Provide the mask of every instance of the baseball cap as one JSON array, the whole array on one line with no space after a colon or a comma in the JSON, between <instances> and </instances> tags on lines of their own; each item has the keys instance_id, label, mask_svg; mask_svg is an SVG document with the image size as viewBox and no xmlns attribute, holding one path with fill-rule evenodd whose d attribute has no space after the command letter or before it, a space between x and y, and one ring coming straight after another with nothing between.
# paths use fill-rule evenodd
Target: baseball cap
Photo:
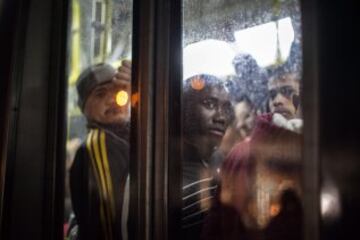
<instances>
[{"instance_id":1,"label":"baseball cap","mask_svg":"<svg viewBox=\"0 0 360 240\"><path fill-rule=\"evenodd\" d=\"M101 63L89 67L84 70L80 75L77 80L76 84L78 95L78 105L82 111L84 107L87 99L94 88L99 85L109 82L111 82L116 73L116 69L111 66L111 65L105 63Z\"/></svg>"}]
</instances>

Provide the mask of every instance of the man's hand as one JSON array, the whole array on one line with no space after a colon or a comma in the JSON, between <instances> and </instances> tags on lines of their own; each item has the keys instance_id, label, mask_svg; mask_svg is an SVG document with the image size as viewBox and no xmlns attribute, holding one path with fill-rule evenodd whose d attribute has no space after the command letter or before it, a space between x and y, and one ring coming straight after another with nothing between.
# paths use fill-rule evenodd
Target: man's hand
<instances>
[{"instance_id":1,"label":"man's hand","mask_svg":"<svg viewBox=\"0 0 360 240\"><path fill-rule=\"evenodd\" d=\"M127 60L123 60L122 63L123 64L119 67L117 72L113 79L114 83L115 83L130 94L131 86L131 61Z\"/></svg>"},{"instance_id":2,"label":"man's hand","mask_svg":"<svg viewBox=\"0 0 360 240\"><path fill-rule=\"evenodd\" d=\"M131 80L131 61L127 60L123 60L122 63L123 64L119 67L114 79L115 81L119 81L124 83L125 82L130 82Z\"/></svg>"}]
</instances>

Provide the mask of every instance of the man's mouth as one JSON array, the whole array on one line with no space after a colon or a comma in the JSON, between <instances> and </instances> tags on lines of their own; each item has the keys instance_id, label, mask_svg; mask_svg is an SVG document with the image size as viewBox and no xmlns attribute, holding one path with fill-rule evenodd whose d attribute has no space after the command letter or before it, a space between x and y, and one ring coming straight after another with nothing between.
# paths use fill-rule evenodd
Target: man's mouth
<instances>
[{"instance_id":1,"label":"man's mouth","mask_svg":"<svg viewBox=\"0 0 360 240\"><path fill-rule=\"evenodd\" d=\"M114 108L110 108L105 111L105 114L108 115L115 115L121 112L121 109L117 107L112 107Z\"/></svg>"},{"instance_id":2,"label":"man's mouth","mask_svg":"<svg viewBox=\"0 0 360 240\"><path fill-rule=\"evenodd\" d=\"M221 139L224 135L225 133L225 130L221 128L210 128L209 132L213 135L218 136L216 137L221 137Z\"/></svg>"},{"instance_id":3,"label":"man's mouth","mask_svg":"<svg viewBox=\"0 0 360 240\"><path fill-rule=\"evenodd\" d=\"M274 113L278 113L285 117L286 118L290 117L291 113L286 109L281 107L279 108L275 108L275 109Z\"/></svg>"}]
</instances>

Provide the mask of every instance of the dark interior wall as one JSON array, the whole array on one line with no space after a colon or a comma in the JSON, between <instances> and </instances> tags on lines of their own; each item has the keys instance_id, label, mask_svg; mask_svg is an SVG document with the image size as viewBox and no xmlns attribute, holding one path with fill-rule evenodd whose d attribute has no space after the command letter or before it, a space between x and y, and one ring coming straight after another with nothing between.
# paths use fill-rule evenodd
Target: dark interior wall
<instances>
[{"instance_id":1,"label":"dark interior wall","mask_svg":"<svg viewBox=\"0 0 360 240\"><path fill-rule=\"evenodd\" d=\"M360 190L359 186L360 180L360 125L357 120L360 115L360 97L359 61L358 57L359 47L359 26L355 23L359 22L359 15L354 1L349 0L339 1L324 1L318 0L319 43L318 50L319 55L320 103L320 152L323 180L330 179L340 191L341 214L338 219L328 222L323 222L322 239L345 239L358 235L357 225L360 212Z\"/></svg>"},{"instance_id":2,"label":"dark interior wall","mask_svg":"<svg viewBox=\"0 0 360 240\"><path fill-rule=\"evenodd\" d=\"M10 103L11 107L11 116L9 147L7 162L5 201L6 207L4 216L3 235L6 239L20 239L27 235L32 239L41 239L42 235L43 193L44 165L45 161L46 123L47 86L49 69L48 60L49 51L48 47L50 40L49 34L50 30L50 21L49 23L51 0L46 5L45 1L32 1L24 10L24 14L29 13L27 19L22 19L18 26L23 29L22 44L24 48L14 60L13 66L16 70L16 75L12 81L14 86L13 92L13 96Z\"/></svg>"},{"instance_id":3,"label":"dark interior wall","mask_svg":"<svg viewBox=\"0 0 360 240\"><path fill-rule=\"evenodd\" d=\"M63 190L62 186L63 178L64 141L65 127L65 80L66 70L64 65L66 52L66 21L65 12L67 1L32 0L34 1L19 1L17 25L12 30L16 32L16 37L12 39L8 47L12 57L8 67L10 86L7 91L9 112L8 136L7 147L1 150L7 151L3 212L0 236L1 239L61 239L62 228Z\"/></svg>"},{"instance_id":4,"label":"dark interior wall","mask_svg":"<svg viewBox=\"0 0 360 240\"><path fill-rule=\"evenodd\" d=\"M8 136L9 114L10 109L9 108L12 73L12 65L14 56L13 49L15 44L18 22L20 5L19 1L6 1L0 0L0 36L2 36L0 47L1 56L0 57L0 114L0 184L0 227L3 213L2 208L5 179L6 159L7 153L6 149ZM1 233L1 226L0 231Z\"/></svg>"}]
</instances>

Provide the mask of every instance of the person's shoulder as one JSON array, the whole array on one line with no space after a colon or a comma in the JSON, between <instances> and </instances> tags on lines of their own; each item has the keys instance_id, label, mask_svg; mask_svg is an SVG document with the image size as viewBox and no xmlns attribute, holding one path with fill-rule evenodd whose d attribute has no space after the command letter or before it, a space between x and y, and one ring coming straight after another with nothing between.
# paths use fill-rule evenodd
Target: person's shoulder
<instances>
[{"instance_id":1,"label":"person's shoulder","mask_svg":"<svg viewBox=\"0 0 360 240\"><path fill-rule=\"evenodd\" d=\"M250 148L251 138L245 138L243 141L235 145L225 159L223 164L223 168L226 169L232 169L240 167L240 166L248 163L250 159Z\"/></svg>"},{"instance_id":2,"label":"person's shoulder","mask_svg":"<svg viewBox=\"0 0 360 240\"><path fill-rule=\"evenodd\" d=\"M118 136L114 133L110 131L103 128L93 128L89 129L89 132L86 137L84 142L84 146L86 146L90 144L98 144L107 143L108 141L115 142L119 142L126 143L125 139L122 138Z\"/></svg>"},{"instance_id":3,"label":"person's shoulder","mask_svg":"<svg viewBox=\"0 0 360 240\"><path fill-rule=\"evenodd\" d=\"M125 132L123 137L123 134L115 133L106 129L99 129L99 134L101 137L101 139L104 138L106 142L106 144L110 146L114 145L118 146L116 147L122 146L126 148L129 147L128 136L125 136Z\"/></svg>"}]
</instances>

